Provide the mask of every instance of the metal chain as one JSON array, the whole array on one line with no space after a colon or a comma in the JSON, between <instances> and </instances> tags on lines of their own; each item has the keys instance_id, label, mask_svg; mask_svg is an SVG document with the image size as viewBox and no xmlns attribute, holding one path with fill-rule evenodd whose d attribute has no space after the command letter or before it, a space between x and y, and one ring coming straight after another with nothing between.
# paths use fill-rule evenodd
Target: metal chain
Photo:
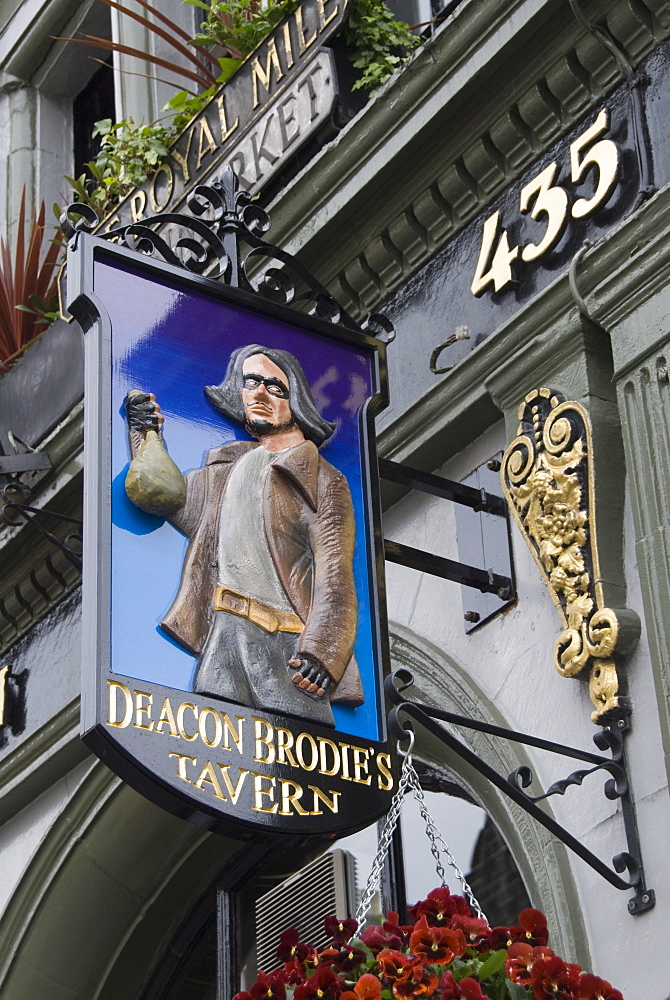
<instances>
[{"instance_id":1,"label":"metal chain","mask_svg":"<svg viewBox=\"0 0 670 1000\"><path fill-rule=\"evenodd\" d=\"M411 751L414 740L414 734L410 733L410 746L404 758L398 787L393 797L379 841L377 850L367 882L356 912L355 919L361 927L381 879L390 843L399 818L406 790L412 787L411 762Z\"/></svg>"},{"instance_id":2,"label":"metal chain","mask_svg":"<svg viewBox=\"0 0 670 1000\"><path fill-rule=\"evenodd\" d=\"M411 761L407 767L411 777L411 785L414 796L418 803L422 817L426 825L426 831L431 843L431 852L435 860L437 873L444 887L446 883L445 872L440 857L440 849L444 854L448 864L454 871L462 887L471 909L475 911L478 918L486 920L485 915L463 873L457 864L448 846L443 839L427 806L423 790L421 787L418 775Z\"/></svg>"},{"instance_id":3,"label":"metal chain","mask_svg":"<svg viewBox=\"0 0 670 1000\"><path fill-rule=\"evenodd\" d=\"M446 873L440 857L440 849L444 854L448 864L454 871L462 887L469 904L481 920L486 918L471 888L440 833L428 809L418 775L412 761L412 751L414 743L414 734L409 732L410 744L404 755L399 784L391 804L379 841L377 850L366 886L356 912L355 918L360 928L369 909L373 897L380 883L390 843L399 819L406 791L411 789L419 806L420 812L426 826L426 832L431 844L431 852L435 860L436 870L442 886L446 887Z\"/></svg>"}]
</instances>

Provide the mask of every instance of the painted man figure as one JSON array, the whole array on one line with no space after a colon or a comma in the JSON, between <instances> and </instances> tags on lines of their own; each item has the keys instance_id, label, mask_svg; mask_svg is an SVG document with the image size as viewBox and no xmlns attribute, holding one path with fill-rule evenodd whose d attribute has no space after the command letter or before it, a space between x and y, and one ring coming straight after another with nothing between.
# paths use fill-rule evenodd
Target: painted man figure
<instances>
[{"instance_id":1,"label":"painted man figure","mask_svg":"<svg viewBox=\"0 0 670 1000\"><path fill-rule=\"evenodd\" d=\"M357 616L353 571L354 521L352 501L345 477L319 455L318 448L335 429L318 414L300 362L289 352L253 345L234 351L223 383L204 389L216 410L243 426L258 442L241 441L210 449L203 467L182 476L150 429L159 433L164 419L152 394L129 394L126 405L133 456L126 488L132 501L146 511L165 515L190 539L178 594L161 625L178 643L199 657L194 690L244 705L334 725L330 700L356 706L363 700L357 666L352 658ZM148 456L149 437L153 437L153 459Z\"/></svg>"}]
</instances>

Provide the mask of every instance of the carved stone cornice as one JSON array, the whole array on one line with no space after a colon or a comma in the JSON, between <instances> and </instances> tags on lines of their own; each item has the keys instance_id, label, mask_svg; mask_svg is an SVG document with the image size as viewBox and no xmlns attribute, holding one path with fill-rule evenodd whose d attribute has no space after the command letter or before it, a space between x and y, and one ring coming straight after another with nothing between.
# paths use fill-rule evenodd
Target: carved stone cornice
<instances>
[{"instance_id":1,"label":"carved stone cornice","mask_svg":"<svg viewBox=\"0 0 670 1000\"><path fill-rule=\"evenodd\" d=\"M523 0L501 6L496 0L465 3L415 55L411 61L271 205L274 239L295 253L305 253L321 279L354 315L359 316L376 307L454 236L607 93L623 81L610 53L576 23L568 4L553 5ZM605 22L633 64L637 64L670 34L670 8L660 0L582 2L587 16ZM541 37L551 37L551 45L537 45Z\"/></svg>"}]
</instances>

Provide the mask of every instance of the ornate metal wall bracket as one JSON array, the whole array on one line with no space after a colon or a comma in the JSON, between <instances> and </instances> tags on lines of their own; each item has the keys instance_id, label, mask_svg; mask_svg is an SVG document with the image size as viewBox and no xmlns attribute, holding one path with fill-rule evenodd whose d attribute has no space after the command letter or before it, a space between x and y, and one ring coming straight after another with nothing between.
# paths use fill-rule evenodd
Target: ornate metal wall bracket
<instances>
[{"instance_id":1,"label":"ornate metal wall bracket","mask_svg":"<svg viewBox=\"0 0 670 1000\"><path fill-rule=\"evenodd\" d=\"M0 523L17 527L23 524L28 524L63 553L68 560L81 572L82 567L81 550L83 520L29 505L31 494L30 488L17 480L8 483L2 490L0 509ZM68 534L65 538L60 538L42 524L43 517L64 523L75 525L76 529Z\"/></svg>"},{"instance_id":2,"label":"ornate metal wall bracket","mask_svg":"<svg viewBox=\"0 0 670 1000\"><path fill-rule=\"evenodd\" d=\"M426 705L406 700L402 693L415 682L410 671L402 667L385 681L386 694L394 706L389 715L390 732L401 740L413 726L401 717L408 716L423 726L449 749L469 764L528 813L614 887L621 890L634 889L634 894L628 903L628 911L635 916L655 906L655 892L646 887L634 809L627 773L623 736L626 724L624 719L619 719L615 726L596 733L593 738L598 750L609 751L610 756L604 756L464 717ZM620 802L627 841L627 850L615 856L611 867L595 855L536 803L556 795L563 795L573 786L578 786L591 775L601 772L608 776L604 786L606 798ZM498 738L522 744L587 763L590 767L580 769L555 782L544 793L533 795L526 791L534 781L533 771L524 765L505 778L477 755L449 730L435 720L485 733Z\"/></svg>"},{"instance_id":3,"label":"ornate metal wall bracket","mask_svg":"<svg viewBox=\"0 0 670 1000\"><path fill-rule=\"evenodd\" d=\"M561 675L569 678L588 672L590 696L595 709L591 717L595 723L605 725L630 711L630 702L621 695L617 667L639 639L640 623L636 613L626 609L613 610L605 605L597 548L592 436L588 414L583 407L544 387L529 393L519 408L520 425L517 436L504 453L501 471L503 490L510 508L549 589L564 626L554 645L554 666Z\"/></svg>"},{"instance_id":4,"label":"ornate metal wall bracket","mask_svg":"<svg viewBox=\"0 0 670 1000\"><path fill-rule=\"evenodd\" d=\"M80 203L70 204L60 217L61 230L68 241L76 239L78 233L85 232L151 256L157 256L171 264L299 309L323 320L391 341L394 334L393 324L384 316L375 312L360 324L352 318L328 291L297 258L278 247L265 242L262 237L271 227L269 214L240 189L237 174L228 166L211 186L197 185L186 202L192 216L174 213L166 213L106 231L101 230L99 217L90 206Z\"/></svg>"}]
</instances>

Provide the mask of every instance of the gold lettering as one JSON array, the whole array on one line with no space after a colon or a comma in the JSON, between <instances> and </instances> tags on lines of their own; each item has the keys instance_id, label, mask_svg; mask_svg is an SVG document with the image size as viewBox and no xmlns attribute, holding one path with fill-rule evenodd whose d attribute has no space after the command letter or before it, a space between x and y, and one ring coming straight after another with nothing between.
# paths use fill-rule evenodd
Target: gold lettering
<instances>
[{"instance_id":1,"label":"gold lettering","mask_svg":"<svg viewBox=\"0 0 670 1000\"><path fill-rule=\"evenodd\" d=\"M273 763L275 759L275 748L273 742L273 726L263 718L253 717L255 732L255 753L254 760L257 762L265 762L269 764ZM268 752L267 756L261 756L261 749L264 745L268 748ZM263 736L261 727L266 727L266 732Z\"/></svg>"},{"instance_id":2,"label":"gold lettering","mask_svg":"<svg viewBox=\"0 0 670 1000\"><path fill-rule=\"evenodd\" d=\"M107 725L123 728L127 727L131 722L133 711L133 703L131 693L127 686L119 682L113 681L108 681L109 689L109 711ZM117 699L116 695L117 691L121 691L125 700L125 714L120 722L117 717Z\"/></svg>"},{"instance_id":3,"label":"gold lettering","mask_svg":"<svg viewBox=\"0 0 670 1000\"><path fill-rule=\"evenodd\" d=\"M365 779L361 778L361 771L368 773L368 751L362 748L352 746L354 773L353 781L366 785L370 785L373 776L368 775Z\"/></svg>"},{"instance_id":4,"label":"gold lettering","mask_svg":"<svg viewBox=\"0 0 670 1000\"><path fill-rule=\"evenodd\" d=\"M287 68L291 68L294 64L294 60L292 48L290 29L290 22L287 18L283 24L284 45L286 56L286 62Z\"/></svg>"},{"instance_id":5,"label":"gold lettering","mask_svg":"<svg viewBox=\"0 0 670 1000\"><path fill-rule=\"evenodd\" d=\"M259 55L252 61L252 67L253 107L255 108L259 105L260 101L258 94L258 82L260 82L269 95L272 79L272 71L274 68L277 83L283 76L280 65L275 40L271 39L267 46L267 59L265 68L262 67Z\"/></svg>"},{"instance_id":6,"label":"gold lettering","mask_svg":"<svg viewBox=\"0 0 670 1000\"><path fill-rule=\"evenodd\" d=\"M274 801L275 778L252 772L254 775L254 801L253 810L273 814L277 812L279 804ZM274 805L267 807L262 805L263 796L267 796ZM262 785L263 780L270 782L270 788L264 789Z\"/></svg>"},{"instance_id":7,"label":"gold lettering","mask_svg":"<svg viewBox=\"0 0 670 1000\"><path fill-rule=\"evenodd\" d=\"M177 711L177 726L181 737L187 741L193 741L197 738L198 734L197 732L192 735L187 734L184 728L184 713L187 708L193 711L196 721L198 717L198 710L195 704L191 703L181 703Z\"/></svg>"},{"instance_id":8,"label":"gold lettering","mask_svg":"<svg viewBox=\"0 0 670 1000\"><path fill-rule=\"evenodd\" d=\"M167 724L169 727L169 735L179 739L179 737L173 712L169 699L165 697L161 710L160 715L155 727L155 731L162 733L163 727Z\"/></svg>"},{"instance_id":9,"label":"gold lettering","mask_svg":"<svg viewBox=\"0 0 670 1000\"><path fill-rule=\"evenodd\" d=\"M190 174L188 166L188 158L190 154L194 128L192 126L188 133L188 138L186 151L184 155L180 154L174 147L170 152L173 158L180 164L182 171L184 184L190 182Z\"/></svg>"},{"instance_id":10,"label":"gold lettering","mask_svg":"<svg viewBox=\"0 0 670 1000\"><path fill-rule=\"evenodd\" d=\"M167 163L161 163L153 175L150 191L150 200L151 208L154 213L160 213L166 208L172 197L174 186L174 173L171 166ZM162 203L159 203L156 193L157 180L162 172L167 176L167 193Z\"/></svg>"},{"instance_id":11,"label":"gold lettering","mask_svg":"<svg viewBox=\"0 0 670 1000\"><path fill-rule=\"evenodd\" d=\"M279 815L292 815L291 805L295 808L295 812L300 815L310 815L309 811L299 804L299 800L303 794L303 788L298 784L292 781L279 778L280 780L282 799L282 807L279 811Z\"/></svg>"},{"instance_id":12,"label":"gold lettering","mask_svg":"<svg viewBox=\"0 0 670 1000\"><path fill-rule=\"evenodd\" d=\"M339 745L342 749L341 760L341 778L344 780L352 780L349 770L349 763L348 750L351 749L350 745L340 742Z\"/></svg>"},{"instance_id":13,"label":"gold lettering","mask_svg":"<svg viewBox=\"0 0 670 1000\"><path fill-rule=\"evenodd\" d=\"M225 107L225 93L216 98L219 114L219 118L221 134L221 144L223 144L232 133L238 128L239 122L239 117L235 119L234 123L229 128L227 124L227 119Z\"/></svg>"},{"instance_id":14,"label":"gold lettering","mask_svg":"<svg viewBox=\"0 0 670 1000\"><path fill-rule=\"evenodd\" d=\"M308 785L309 790L313 792L313 809L310 815L322 815L323 813L319 806L319 802L323 802L333 813L338 813L338 800L341 793L330 790L330 794L333 799L329 801L327 794L321 789L316 786Z\"/></svg>"},{"instance_id":15,"label":"gold lettering","mask_svg":"<svg viewBox=\"0 0 670 1000\"><path fill-rule=\"evenodd\" d=\"M135 191L130 200L130 206L133 222L137 222L143 219L147 200L146 193L140 189Z\"/></svg>"},{"instance_id":16,"label":"gold lettering","mask_svg":"<svg viewBox=\"0 0 670 1000\"><path fill-rule=\"evenodd\" d=\"M391 762L390 754L380 752L377 755L376 761L377 767L381 774L377 776L378 789L385 791L389 791L393 786L393 777L390 770ZM387 779L385 784L382 779Z\"/></svg>"},{"instance_id":17,"label":"gold lettering","mask_svg":"<svg viewBox=\"0 0 670 1000\"><path fill-rule=\"evenodd\" d=\"M295 20L298 36L300 56L313 44L317 37L317 31L315 30L311 38L307 39L306 34L306 30L303 24L302 11L302 6L299 6L295 12Z\"/></svg>"},{"instance_id":18,"label":"gold lettering","mask_svg":"<svg viewBox=\"0 0 670 1000\"><path fill-rule=\"evenodd\" d=\"M317 0L319 15L320 30L323 31L328 24L337 16L338 10L338 4L336 4L330 14L326 18L325 8L326 4L330 0Z\"/></svg>"},{"instance_id":19,"label":"gold lettering","mask_svg":"<svg viewBox=\"0 0 670 1000\"><path fill-rule=\"evenodd\" d=\"M338 772L340 764L340 755L336 744L330 740L324 737L318 737L319 749L319 773L325 775L332 776ZM327 755L326 750L328 746L332 752L333 758L332 768L327 768Z\"/></svg>"},{"instance_id":20,"label":"gold lettering","mask_svg":"<svg viewBox=\"0 0 670 1000\"><path fill-rule=\"evenodd\" d=\"M246 776L250 772L245 769L238 769L239 775L237 784L234 787L228 773L231 765L218 765L218 766L222 774L223 780L232 803L236 804L244 783Z\"/></svg>"},{"instance_id":21,"label":"gold lettering","mask_svg":"<svg viewBox=\"0 0 670 1000\"><path fill-rule=\"evenodd\" d=\"M294 767L299 766L293 754L291 749L294 743L294 738L292 734L289 730L277 727L276 731L277 741L277 763L288 764Z\"/></svg>"},{"instance_id":22,"label":"gold lettering","mask_svg":"<svg viewBox=\"0 0 670 1000\"><path fill-rule=\"evenodd\" d=\"M209 760L202 771L199 777L193 785L201 790L205 790L203 787L205 783L212 785L213 793L216 797L226 801L222 791L217 777L212 764Z\"/></svg>"},{"instance_id":23,"label":"gold lettering","mask_svg":"<svg viewBox=\"0 0 670 1000\"><path fill-rule=\"evenodd\" d=\"M120 215L116 214L106 222L104 228L104 232L109 232L116 226L121 224L121 220Z\"/></svg>"},{"instance_id":24,"label":"gold lettering","mask_svg":"<svg viewBox=\"0 0 670 1000\"><path fill-rule=\"evenodd\" d=\"M185 761L190 760L195 766L197 762L197 759L192 757L174 752L168 753L168 758L173 757L178 758L178 765L177 776L189 783L191 783L186 774L186 766Z\"/></svg>"},{"instance_id":25,"label":"gold lettering","mask_svg":"<svg viewBox=\"0 0 670 1000\"><path fill-rule=\"evenodd\" d=\"M244 717L236 716L238 723L237 733L234 729L228 713L221 713L223 720L224 729L222 747L228 750L232 749L229 743L229 735L235 743L236 747L240 754L243 754L243 729Z\"/></svg>"},{"instance_id":26,"label":"gold lettering","mask_svg":"<svg viewBox=\"0 0 670 1000\"><path fill-rule=\"evenodd\" d=\"M308 771L312 770L317 766L319 757L317 745L313 737L307 733L302 733L297 737L295 746L298 762L301 767ZM305 740L309 742L311 753L311 759L309 765L304 761L303 754L303 744Z\"/></svg>"},{"instance_id":27,"label":"gold lettering","mask_svg":"<svg viewBox=\"0 0 670 1000\"><path fill-rule=\"evenodd\" d=\"M201 738L206 745L211 748L219 746L222 736L223 728L219 713L211 708L205 708L200 712L198 721L199 731ZM206 719L211 716L214 720L214 736L212 740L208 739Z\"/></svg>"},{"instance_id":28,"label":"gold lettering","mask_svg":"<svg viewBox=\"0 0 670 1000\"><path fill-rule=\"evenodd\" d=\"M152 721L148 724L142 724L141 720L143 715L147 715L147 723L150 718L153 701L153 695L149 693L135 690L135 717L134 728L144 729L151 732L154 728L154 722ZM143 699L147 699L147 705L143 704Z\"/></svg>"},{"instance_id":29,"label":"gold lettering","mask_svg":"<svg viewBox=\"0 0 670 1000\"><path fill-rule=\"evenodd\" d=\"M201 162L205 155L216 152L216 145L212 134L211 129L206 117L202 117L199 123L200 129L198 147L198 154L196 164L196 170L200 170Z\"/></svg>"}]
</instances>

